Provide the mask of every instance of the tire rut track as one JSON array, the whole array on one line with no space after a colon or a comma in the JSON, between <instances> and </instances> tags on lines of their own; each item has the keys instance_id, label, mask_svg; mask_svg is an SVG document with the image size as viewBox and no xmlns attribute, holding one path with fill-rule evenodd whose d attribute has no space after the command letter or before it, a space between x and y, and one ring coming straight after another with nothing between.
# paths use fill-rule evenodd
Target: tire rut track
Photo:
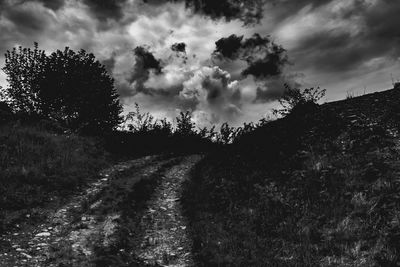
<instances>
[{"instance_id":1,"label":"tire rut track","mask_svg":"<svg viewBox=\"0 0 400 267\"><path fill-rule=\"evenodd\" d=\"M148 203L147 209L140 223L140 228L144 230L145 234L141 241L140 247L137 252L138 258L148 265L175 266L194 266L192 254L192 242L189 236L187 222L182 213L182 208L180 202L182 191L182 184L188 177L189 170L200 160L200 156L191 156L186 158L182 163L173 167L163 176L159 186L156 189L151 199Z\"/></svg>"},{"instance_id":2,"label":"tire rut track","mask_svg":"<svg viewBox=\"0 0 400 267\"><path fill-rule=\"evenodd\" d=\"M117 226L116 222L120 216L116 213L107 214L100 220L96 217L85 212L93 213L105 200L102 193L115 183L114 179L119 180L118 176L125 171L133 169L138 173L133 175L136 179L126 179L125 188L133 187L133 184L142 178L152 173L157 171L160 166L170 159L159 160L161 157L151 156L133 160L118 164L101 172L99 179L88 185L86 190L74 196L63 206L57 210L51 212L46 221L38 225L30 225L23 229L13 232L6 233L0 237L0 241L8 248L0 252L0 266L59 266L60 262L69 264L66 266L89 266L88 260L93 253L93 247L98 241L102 240L101 245L108 246L112 242L111 237Z\"/></svg>"}]
</instances>

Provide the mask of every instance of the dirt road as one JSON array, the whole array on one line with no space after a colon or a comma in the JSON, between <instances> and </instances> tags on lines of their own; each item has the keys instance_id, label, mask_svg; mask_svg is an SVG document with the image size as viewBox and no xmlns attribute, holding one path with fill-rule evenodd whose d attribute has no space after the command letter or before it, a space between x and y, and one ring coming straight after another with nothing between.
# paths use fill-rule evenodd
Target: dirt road
<instances>
[{"instance_id":1,"label":"dirt road","mask_svg":"<svg viewBox=\"0 0 400 267\"><path fill-rule=\"evenodd\" d=\"M152 156L121 163L101 172L99 179L91 184L83 192L78 192L63 206L49 212L46 220L40 223L29 223L29 213L26 218L27 222L16 230L0 236L0 266L192 266L191 242L187 232L187 224L181 210L180 199L182 182L188 178L189 171L201 156L178 157L160 156Z\"/></svg>"}]
</instances>

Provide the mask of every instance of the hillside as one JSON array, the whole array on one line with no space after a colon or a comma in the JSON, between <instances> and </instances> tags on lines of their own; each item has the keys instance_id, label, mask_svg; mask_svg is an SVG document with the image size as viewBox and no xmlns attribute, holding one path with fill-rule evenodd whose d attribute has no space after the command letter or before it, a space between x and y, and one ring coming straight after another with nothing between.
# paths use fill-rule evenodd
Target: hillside
<instances>
[{"instance_id":1,"label":"hillside","mask_svg":"<svg viewBox=\"0 0 400 267\"><path fill-rule=\"evenodd\" d=\"M379 123L386 122L384 123L390 122L392 127L395 122L396 116L398 116L397 112L399 109L398 105L400 96L400 87L397 88L373 93L338 101L327 103L321 106L324 108L336 114L345 120L350 124L360 120L368 120ZM386 124L386 126L391 126Z\"/></svg>"},{"instance_id":2,"label":"hillside","mask_svg":"<svg viewBox=\"0 0 400 267\"><path fill-rule=\"evenodd\" d=\"M97 177L99 170L110 163L110 159L98 140L92 138L63 133L62 129L58 129L52 124L46 121L41 121L18 119L9 114L9 118L0 124L0 234L25 221L32 223L42 220L46 214L42 209L47 206L56 206L63 202L65 198ZM0 118L5 119L5 115Z\"/></svg>"},{"instance_id":3,"label":"hillside","mask_svg":"<svg viewBox=\"0 0 400 267\"><path fill-rule=\"evenodd\" d=\"M400 262L400 180L398 176L400 172L398 138L400 107L400 89L394 89L321 105L306 105L296 108L286 117L269 123L243 136L231 146L206 157L193 172L193 179L186 184L186 195L184 204L190 221L190 229L194 243L195 257L199 266L223 266L227 265L246 266L398 266Z\"/></svg>"}]
</instances>

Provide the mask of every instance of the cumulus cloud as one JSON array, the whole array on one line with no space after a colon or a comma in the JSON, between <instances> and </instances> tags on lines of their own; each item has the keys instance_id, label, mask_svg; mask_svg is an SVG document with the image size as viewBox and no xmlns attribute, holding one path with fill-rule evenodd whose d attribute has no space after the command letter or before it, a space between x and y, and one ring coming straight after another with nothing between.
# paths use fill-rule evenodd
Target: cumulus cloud
<instances>
[{"instance_id":1,"label":"cumulus cloud","mask_svg":"<svg viewBox=\"0 0 400 267\"><path fill-rule=\"evenodd\" d=\"M232 80L231 76L228 72L223 70L216 66L203 66L197 61L187 62L166 55L165 66L161 68L158 60L148 51L143 51L140 48L140 53L134 64L134 71L132 76L126 76L128 82L123 84L122 88L132 94L137 98L144 94L150 95L157 104L168 102L178 110L190 110L201 125L213 123L220 123L224 121L235 121L242 114L240 107L243 103L241 96L240 81Z\"/></svg>"},{"instance_id":2,"label":"cumulus cloud","mask_svg":"<svg viewBox=\"0 0 400 267\"><path fill-rule=\"evenodd\" d=\"M200 68L194 72L192 77L183 83L183 89L179 94L180 99L183 101L191 104L193 111L203 114L202 118L206 112L209 116L204 120L209 122L218 123L222 121L234 121L241 113L240 107L241 99L241 94L238 81L232 81L229 73L215 66L213 67L205 67Z\"/></svg>"},{"instance_id":3,"label":"cumulus cloud","mask_svg":"<svg viewBox=\"0 0 400 267\"><path fill-rule=\"evenodd\" d=\"M130 53L124 52L118 55L114 54L109 58L102 61L110 73L112 73L116 79L117 89L122 98L133 96L138 93L148 94L152 95L152 89L145 86L145 83L149 80L150 76L157 76L162 74L163 70L161 60L155 58L152 52L147 48L142 46L138 46Z\"/></svg>"}]
</instances>

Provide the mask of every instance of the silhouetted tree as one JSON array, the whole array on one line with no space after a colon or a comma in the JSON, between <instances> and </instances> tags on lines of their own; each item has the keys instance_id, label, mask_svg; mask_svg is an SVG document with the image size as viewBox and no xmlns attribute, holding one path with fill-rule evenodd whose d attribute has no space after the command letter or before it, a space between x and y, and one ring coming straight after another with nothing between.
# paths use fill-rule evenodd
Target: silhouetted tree
<instances>
[{"instance_id":1,"label":"silhouetted tree","mask_svg":"<svg viewBox=\"0 0 400 267\"><path fill-rule=\"evenodd\" d=\"M117 127L121 120L120 113L122 109L114 85L114 80L107 72L105 68L100 62L96 60L93 54L87 53L83 50L75 52L67 47L63 52L59 50L51 54L46 62L41 73L35 77L35 82L39 89L38 94L40 101L40 106L41 114L51 119L59 122L72 130L77 130L92 133L98 133L111 130Z\"/></svg>"},{"instance_id":2,"label":"silhouetted tree","mask_svg":"<svg viewBox=\"0 0 400 267\"><path fill-rule=\"evenodd\" d=\"M34 114L39 112L39 104L38 93L39 89L35 80L43 71L44 65L46 64L47 58L44 51L38 49L38 44L34 42L34 49L18 47L6 52L5 57L5 64L3 70L7 76L8 87L1 89L1 96L11 107L14 111L23 113Z\"/></svg>"},{"instance_id":3,"label":"silhouetted tree","mask_svg":"<svg viewBox=\"0 0 400 267\"><path fill-rule=\"evenodd\" d=\"M184 112L180 112L180 116L176 118L177 122L176 131L177 134L184 136L191 136L195 134L195 124L196 123L192 122L192 118L190 112L188 111Z\"/></svg>"}]
</instances>

